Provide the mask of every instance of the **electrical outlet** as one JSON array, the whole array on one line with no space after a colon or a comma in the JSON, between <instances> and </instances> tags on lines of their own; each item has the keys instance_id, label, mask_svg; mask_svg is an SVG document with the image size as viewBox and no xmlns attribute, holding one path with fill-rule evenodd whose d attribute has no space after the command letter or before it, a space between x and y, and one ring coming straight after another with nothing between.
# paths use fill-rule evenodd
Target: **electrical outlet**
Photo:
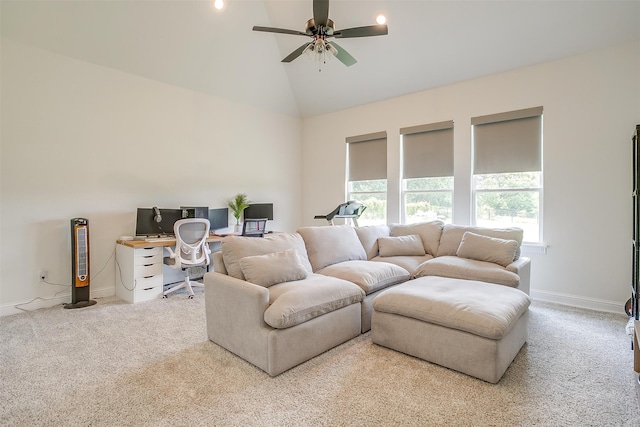
<instances>
[{"instance_id":1,"label":"electrical outlet","mask_svg":"<svg viewBox=\"0 0 640 427\"><path fill-rule=\"evenodd\" d=\"M44 281L46 279L47 271L43 269L43 270L40 271L39 276L41 281Z\"/></svg>"}]
</instances>

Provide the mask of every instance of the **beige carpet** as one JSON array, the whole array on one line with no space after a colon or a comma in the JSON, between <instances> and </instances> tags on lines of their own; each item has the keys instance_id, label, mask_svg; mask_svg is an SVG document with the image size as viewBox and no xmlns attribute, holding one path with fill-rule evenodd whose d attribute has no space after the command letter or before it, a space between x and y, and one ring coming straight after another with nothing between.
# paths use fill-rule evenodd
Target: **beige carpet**
<instances>
[{"instance_id":1,"label":"beige carpet","mask_svg":"<svg viewBox=\"0 0 640 427\"><path fill-rule=\"evenodd\" d=\"M586 426L640 426L640 419L629 339L625 332L626 317L539 303L531 305L530 339L497 386L372 344L367 333L279 376L273 378L207 340L202 289L198 289L195 300L187 300L183 294L172 295L170 299L130 305L114 298L100 299L94 307L69 311L59 307L0 318L0 425L5 426L329 426Z\"/></svg>"}]
</instances>

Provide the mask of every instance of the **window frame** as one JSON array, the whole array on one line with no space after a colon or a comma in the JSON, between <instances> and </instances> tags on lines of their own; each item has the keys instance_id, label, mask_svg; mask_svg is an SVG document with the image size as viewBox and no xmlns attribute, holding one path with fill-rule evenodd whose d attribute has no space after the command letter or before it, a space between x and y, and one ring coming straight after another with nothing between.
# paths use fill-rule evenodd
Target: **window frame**
<instances>
[{"instance_id":1,"label":"window frame","mask_svg":"<svg viewBox=\"0 0 640 427\"><path fill-rule=\"evenodd\" d=\"M353 181L347 181L346 192L347 200L355 200L363 203L366 207L366 202L361 198L356 196L364 194L384 195L384 201L385 205L383 222L380 224L369 224L372 225L386 225L388 217L387 213L388 199L388 179L386 178L384 179L371 180ZM367 181L385 181L385 191L351 191L352 183L361 182L365 182ZM362 215L365 215L365 219L366 217L367 211L366 208Z\"/></svg>"},{"instance_id":2,"label":"window frame","mask_svg":"<svg viewBox=\"0 0 640 427\"><path fill-rule=\"evenodd\" d=\"M387 157L388 137L386 131L385 131L349 137L346 138L346 159L345 192L346 200L356 200L367 205L366 201L360 196L365 194L380 195L384 198L384 204L382 224L386 224L388 219L388 194ZM377 181L384 181L384 191L379 190L367 191L354 191L352 188L354 183L369 182L375 182ZM354 162L351 157L353 148L358 155L358 160ZM360 219L366 219L371 210L365 209ZM368 149L364 150L357 144L371 144ZM354 170L350 169L355 166L355 176L358 178L365 178L351 180L354 176ZM377 145L382 143L384 148ZM368 163L373 159L374 163Z\"/></svg>"},{"instance_id":3,"label":"window frame","mask_svg":"<svg viewBox=\"0 0 640 427\"><path fill-rule=\"evenodd\" d=\"M450 221L453 222L455 180L454 169L454 120L448 120L439 122L401 128L399 132L400 137L400 220L403 224L408 222L407 201L407 196L413 194L446 194L450 195L451 215ZM408 189L410 180L447 178L452 181L449 189L432 189L428 188L416 189ZM420 166L416 165L415 158L421 158ZM442 175L447 172L453 175ZM407 158L407 154L415 156Z\"/></svg>"},{"instance_id":4,"label":"window frame","mask_svg":"<svg viewBox=\"0 0 640 427\"><path fill-rule=\"evenodd\" d=\"M542 106L471 118L471 142L472 154L471 187L471 221L472 225L478 225L478 214L477 210L478 194L495 192L496 193L538 192L538 241L522 241L529 248L544 247L544 229L543 225L544 213L544 164L543 159L544 137L544 112ZM473 126L489 124L493 125L502 122L508 122L522 119L527 120L539 117L538 140L528 139L529 144L536 143L539 147L538 158L532 158L531 167L539 167L539 170L529 171L518 170L509 172L501 171L490 173L476 173L476 131ZM484 175L505 175L517 173L531 173L534 172L539 173L538 185L530 187L488 188L478 189L476 177ZM532 132L532 128L525 125L524 141L527 141L527 136L532 134L525 130L527 129ZM518 166L510 165L515 168L523 167L522 162L516 162Z\"/></svg>"},{"instance_id":5,"label":"window frame","mask_svg":"<svg viewBox=\"0 0 640 427\"><path fill-rule=\"evenodd\" d=\"M538 241L530 241L524 240L523 243L529 246L533 246L542 245L544 240L543 237L543 192L544 188L543 181L543 172L540 170L540 185L536 187L525 187L481 189L476 189L476 174L472 174L471 178L472 182L472 198L471 209L472 223L474 226L478 226L477 205L477 195L481 193L487 193L532 192L538 192Z\"/></svg>"}]
</instances>

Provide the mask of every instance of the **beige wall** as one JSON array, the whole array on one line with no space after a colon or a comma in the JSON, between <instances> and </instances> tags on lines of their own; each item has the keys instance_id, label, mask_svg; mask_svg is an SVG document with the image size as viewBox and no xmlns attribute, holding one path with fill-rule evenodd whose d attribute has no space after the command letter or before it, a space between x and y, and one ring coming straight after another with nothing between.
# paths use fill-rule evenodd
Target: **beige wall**
<instances>
[{"instance_id":1,"label":"beige wall","mask_svg":"<svg viewBox=\"0 0 640 427\"><path fill-rule=\"evenodd\" d=\"M50 282L68 284L70 279L69 218L84 217L90 219L92 292L96 296L112 295L115 278L114 241L118 236L133 233L136 207L194 205L221 207L236 192L247 192L253 200L275 202L274 229L293 230L300 225L319 225L313 215L326 212L345 198L345 137L384 130L389 133L388 156L389 188L399 187L399 128L451 119L455 120L455 223L470 222L470 117L540 105L544 106L544 239L549 253L533 254L532 289L533 297L619 312L629 293L631 216L630 209L631 170L630 139L635 124L640 123L640 45L636 43L413 94L304 120L193 92L8 41L2 39L0 213L1 226L0 315L17 312L13 305L64 292L50 301L36 301L23 307L28 309L70 301L64 288L39 283L38 272L46 268ZM389 220L399 219L399 193L389 191Z\"/></svg>"},{"instance_id":2,"label":"beige wall","mask_svg":"<svg viewBox=\"0 0 640 427\"><path fill-rule=\"evenodd\" d=\"M303 120L303 224L318 224L313 215L326 212L345 198L345 137L381 131L388 131L388 217L390 222L399 221L399 128L454 119L455 190L454 222L464 224L470 223L470 117L538 106L544 106L544 240L548 247L547 254L532 254L532 295L537 298L619 312L630 295L631 183L631 137L635 125L640 123L640 42L477 79Z\"/></svg>"},{"instance_id":3,"label":"beige wall","mask_svg":"<svg viewBox=\"0 0 640 427\"><path fill-rule=\"evenodd\" d=\"M28 309L71 301L64 287L39 283L39 270L47 269L49 281L62 284L70 283L70 218L87 217L90 223L91 289L94 296L113 295L115 282L114 245L118 236L134 234L136 207L164 207L195 206L224 207L228 198L245 191L254 202L274 202L274 220L269 227L280 230L295 230L300 221L301 191L301 123L299 118L257 109L69 58L3 39L2 43L1 218L0 315L16 312L13 306L38 297L49 298L59 291L65 291L52 301L36 301L23 307Z\"/></svg>"}]
</instances>

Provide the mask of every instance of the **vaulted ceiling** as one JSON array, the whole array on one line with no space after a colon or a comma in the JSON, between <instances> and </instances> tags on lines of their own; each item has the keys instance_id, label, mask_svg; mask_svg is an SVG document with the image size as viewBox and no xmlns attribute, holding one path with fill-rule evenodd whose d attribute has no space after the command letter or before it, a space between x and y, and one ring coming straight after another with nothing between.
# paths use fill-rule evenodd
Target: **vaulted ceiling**
<instances>
[{"instance_id":1,"label":"vaulted ceiling","mask_svg":"<svg viewBox=\"0 0 640 427\"><path fill-rule=\"evenodd\" d=\"M388 0L330 0L329 16L338 29L375 24L375 18L380 12L387 16L389 34L385 36L338 40L339 44L357 59L355 66L347 67L335 59L321 65L304 56L288 64L279 61L308 40L300 36L252 32L253 25L277 27L303 31L305 22L312 17L312 0L227 0L223 10L214 10L210 0L68 0L60 1L2 0L0 12L3 38L142 77L228 99L303 117L316 115L495 73L553 60L640 39L640 1L614 1L481 0L465 1Z\"/></svg>"}]
</instances>

